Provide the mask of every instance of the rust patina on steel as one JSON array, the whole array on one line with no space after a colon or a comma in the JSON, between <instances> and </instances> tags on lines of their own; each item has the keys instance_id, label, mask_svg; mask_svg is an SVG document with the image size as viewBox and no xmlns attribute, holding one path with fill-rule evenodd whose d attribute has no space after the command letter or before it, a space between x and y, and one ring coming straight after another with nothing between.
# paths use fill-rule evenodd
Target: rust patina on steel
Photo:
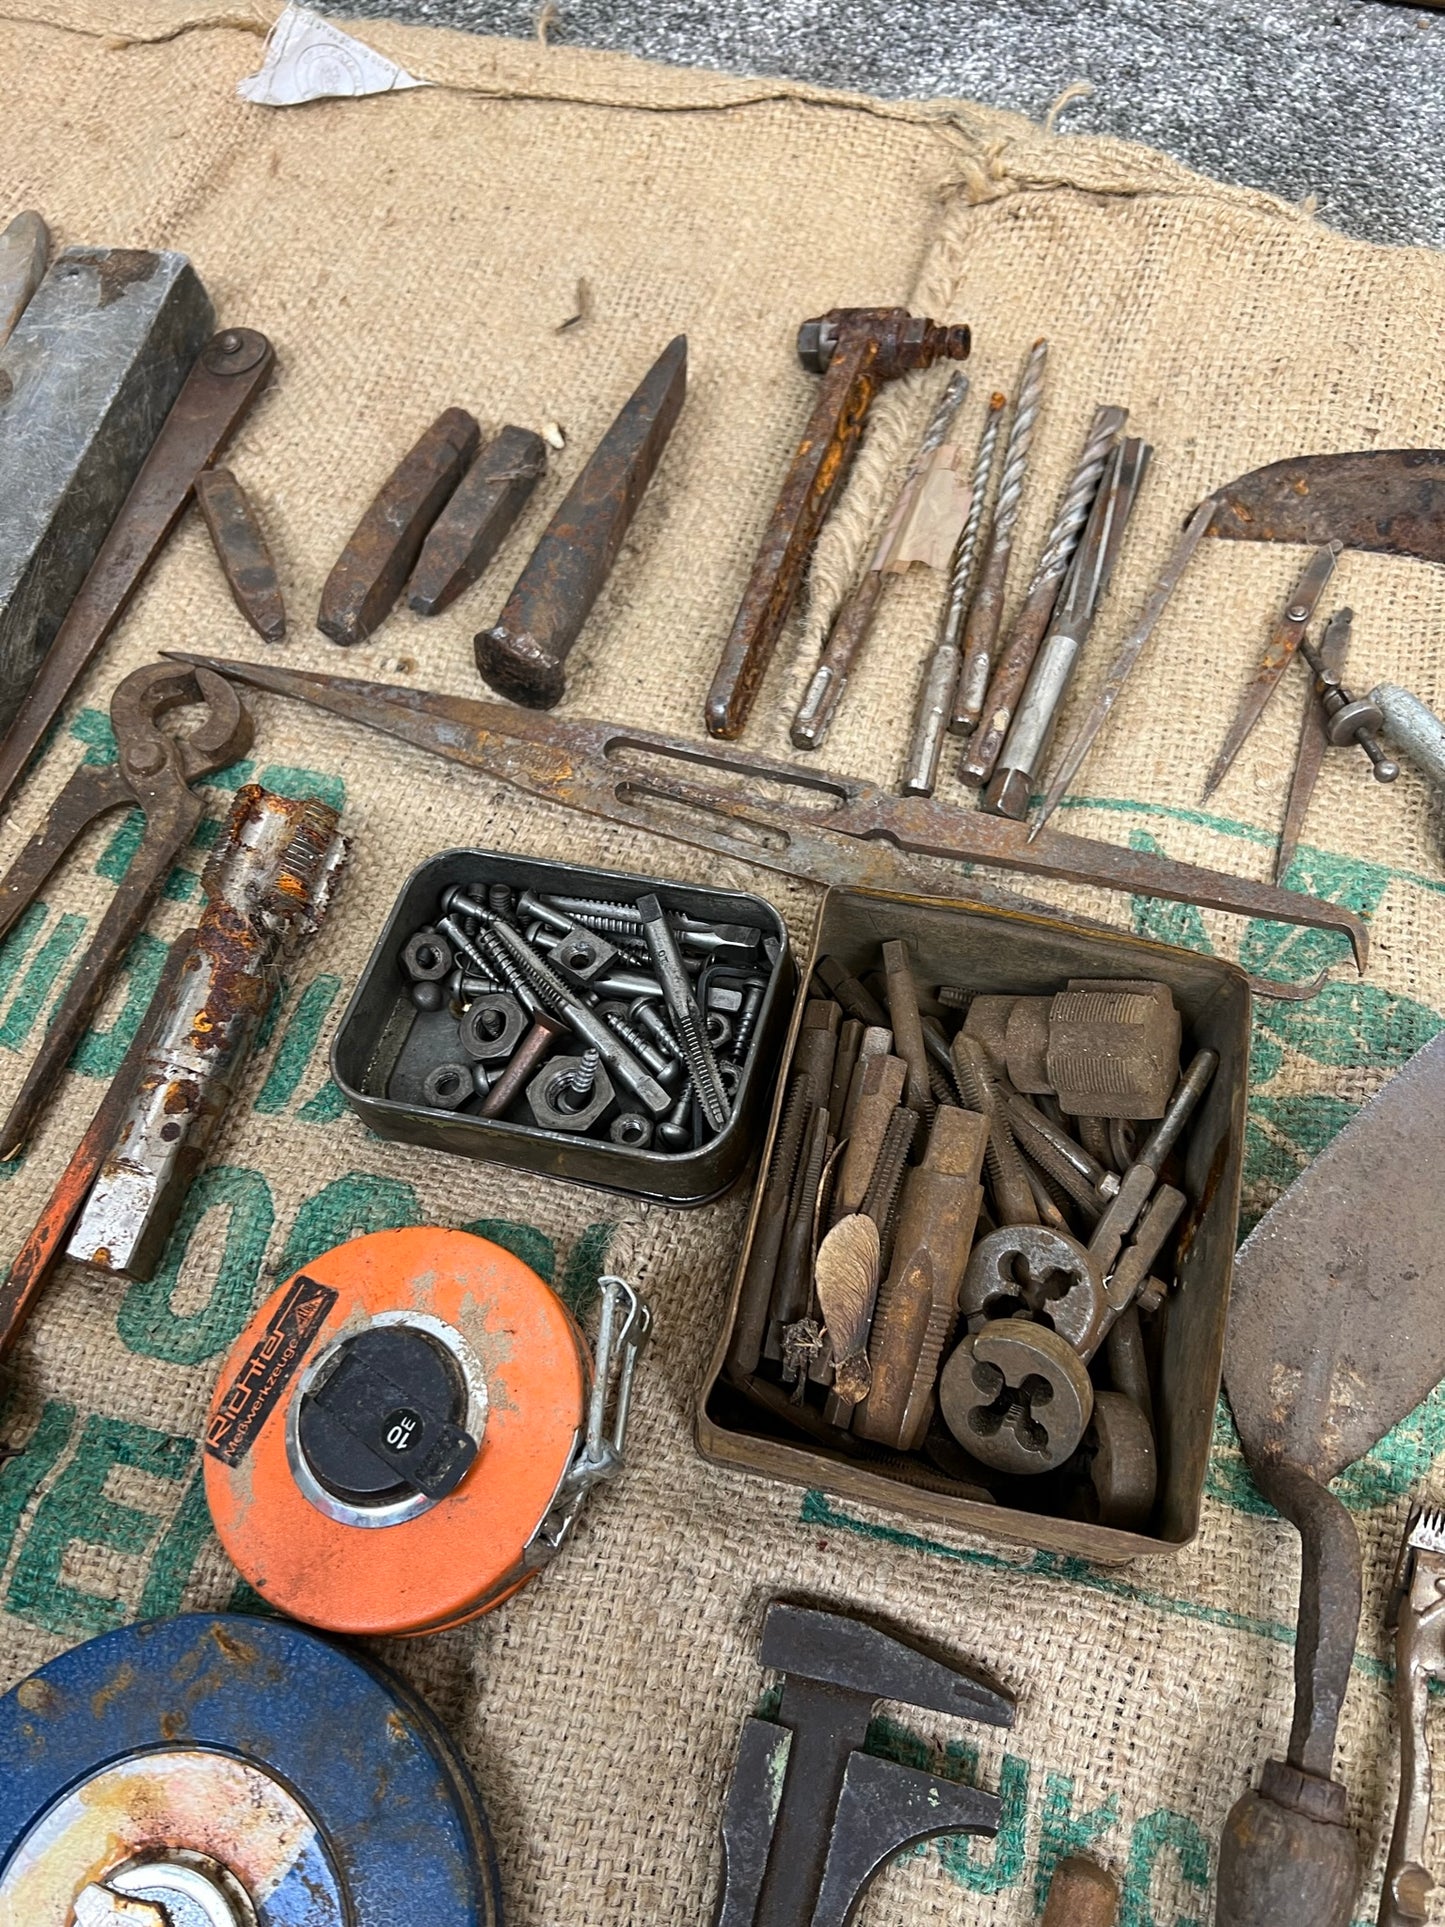
<instances>
[{"instance_id":1,"label":"rust patina on steel","mask_svg":"<svg viewBox=\"0 0 1445 1927\"><path fill-rule=\"evenodd\" d=\"M965 360L971 345L967 326L942 326L900 308L837 309L802 325L796 345L804 367L824 378L766 531L706 701L705 722L710 735L730 740L741 732L800 586L814 542L846 476L874 397L884 383L943 359Z\"/></svg>"},{"instance_id":2,"label":"rust patina on steel","mask_svg":"<svg viewBox=\"0 0 1445 1927\"><path fill-rule=\"evenodd\" d=\"M80 765L62 791L45 822L0 883L0 940L7 934L84 832L103 815L123 807L139 807L146 817L143 837L64 995L0 1133L0 1158L12 1158L24 1147L38 1115L96 1009L118 963L144 923L152 902L204 815L204 804L189 786L233 761L251 746L251 718L233 685L209 671L156 662L132 673L118 685L109 708L120 759L113 765ZM159 728L162 715L180 705L205 704L208 713L190 734L175 738Z\"/></svg>"},{"instance_id":3,"label":"rust patina on steel","mask_svg":"<svg viewBox=\"0 0 1445 1927\"><path fill-rule=\"evenodd\" d=\"M610 724L533 716L507 706L432 692L177 653L178 659L333 712L553 801L818 883L988 901L988 891L919 859L941 858L1189 903L1230 913L1334 931L1348 937L1362 972L1369 944L1364 924L1350 910L1309 896L1142 851L1051 831L1030 840L1025 825L917 797L896 797L861 779L773 762L732 751Z\"/></svg>"},{"instance_id":4,"label":"rust patina on steel","mask_svg":"<svg viewBox=\"0 0 1445 1927\"><path fill-rule=\"evenodd\" d=\"M611 570L678 417L686 392L687 338L679 335L668 344L600 441L537 544L495 624L474 637L476 664L483 679L505 696L533 708L552 708L565 692L565 662Z\"/></svg>"},{"instance_id":5,"label":"rust patina on steel","mask_svg":"<svg viewBox=\"0 0 1445 1927\"><path fill-rule=\"evenodd\" d=\"M283 641L286 633L285 610L273 560L248 496L230 469L204 469L196 478L197 501L236 607L264 640L275 643Z\"/></svg>"},{"instance_id":6,"label":"rust patina on steel","mask_svg":"<svg viewBox=\"0 0 1445 1927\"><path fill-rule=\"evenodd\" d=\"M1261 467L1214 491L1216 506L1206 533L1215 537L1321 545L1337 540L1343 547L1445 562L1445 449L1401 449L1292 457Z\"/></svg>"},{"instance_id":7,"label":"rust patina on steel","mask_svg":"<svg viewBox=\"0 0 1445 1927\"><path fill-rule=\"evenodd\" d=\"M67 1241L70 1231L108 1152L129 1105L157 1023L180 974L195 933L187 930L176 939L168 953L154 997L117 1071L107 1087L85 1133L0 1286L0 1362L7 1358ZM0 1460L11 1454L0 1443Z\"/></svg>"},{"instance_id":8,"label":"rust patina on steel","mask_svg":"<svg viewBox=\"0 0 1445 1927\"><path fill-rule=\"evenodd\" d=\"M88 664L114 628L192 496L197 475L215 459L268 384L275 358L267 337L253 330L237 328L216 333L201 351L43 662L0 748L0 813L8 807L24 774Z\"/></svg>"},{"instance_id":9,"label":"rust patina on steel","mask_svg":"<svg viewBox=\"0 0 1445 1927\"><path fill-rule=\"evenodd\" d=\"M546 443L532 430L508 425L482 449L428 534L408 588L409 607L429 617L443 611L480 577L516 521L546 467Z\"/></svg>"},{"instance_id":10,"label":"rust patina on steel","mask_svg":"<svg viewBox=\"0 0 1445 1927\"><path fill-rule=\"evenodd\" d=\"M480 442L480 426L468 412L453 406L438 416L394 469L364 513L325 582L316 625L331 640L346 647L363 642L384 622L400 597L433 523L459 484Z\"/></svg>"},{"instance_id":11,"label":"rust patina on steel","mask_svg":"<svg viewBox=\"0 0 1445 1927\"><path fill-rule=\"evenodd\" d=\"M1220 1850L1219 1927L1337 1927L1351 1918L1359 1873L1344 1787L1332 1777L1337 1726L1352 1667L1361 1609L1361 1555L1354 1521L1327 1485L1420 1403L1445 1374L1445 1253L1439 1230L1437 1146L1445 1126L1445 1039L1443 1034L1415 1055L1336 1137L1251 1233L1237 1255L1225 1361L1225 1384L1246 1455L1264 1494L1300 1529L1303 1546L1294 1718L1286 1759L1267 1762L1259 1791L1246 1794L1230 1814Z\"/></svg>"},{"instance_id":12,"label":"rust patina on steel","mask_svg":"<svg viewBox=\"0 0 1445 1927\"><path fill-rule=\"evenodd\" d=\"M146 1280L153 1276L186 1193L220 1124L278 980L328 911L347 852L334 807L313 799L293 800L251 784L239 790L223 837L201 878L207 904L174 988L163 1004L154 1035L68 1248L68 1256L101 1272Z\"/></svg>"}]
</instances>

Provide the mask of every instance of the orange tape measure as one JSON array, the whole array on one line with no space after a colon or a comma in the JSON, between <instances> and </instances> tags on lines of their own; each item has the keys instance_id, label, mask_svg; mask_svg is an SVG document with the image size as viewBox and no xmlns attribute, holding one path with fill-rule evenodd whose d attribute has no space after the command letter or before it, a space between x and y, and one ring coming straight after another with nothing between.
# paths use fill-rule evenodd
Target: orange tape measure
<instances>
[{"instance_id":1,"label":"orange tape measure","mask_svg":"<svg viewBox=\"0 0 1445 1927\"><path fill-rule=\"evenodd\" d=\"M278 1288L242 1334L223 1368L207 1422L205 1490L216 1531L233 1564L265 1599L295 1619L342 1633L415 1634L454 1625L490 1610L534 1576L563 1543L589 1489L620 1469L633 1367L650 1322L647 1308L624 1280L604 1277L596 1361L579 1327L555 1293L511 1252L469 1233L420 1227L369 1234L326 1252ZM609 1431L607 1393L616 1378Z\"/></svg>"}]
</instances>

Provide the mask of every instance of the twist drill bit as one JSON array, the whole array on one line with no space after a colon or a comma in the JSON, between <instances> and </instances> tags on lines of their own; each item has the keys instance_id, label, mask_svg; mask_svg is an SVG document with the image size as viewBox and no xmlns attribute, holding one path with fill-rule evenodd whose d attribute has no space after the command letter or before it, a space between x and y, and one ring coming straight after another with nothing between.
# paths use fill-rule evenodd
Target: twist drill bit
<instances>
[{"instance_id":1,"label":"twist drill bit","mask_svg":"<svg viewBox=\"0 0 1445 1927\"><path fill-rule=\"evenodd\" d=\"M1006 448L989 542L977 587L964 628L961 671L950 724L954 733L971 733L982 717L993 648L1000 624L1014 531L1018 518L1030 447L1042 402L1048 343L1043 338L1034 343L1022 374Z\"/></svg>"},{"instance_id":2,"label":"twist drill bit","mask_svg":"<svg viewBox=\"0 0 1445 1927\"><path fill-rule=\"evenodd\" d=\"M901 790L904 795L933 795L943 739L949 728L962 662L960 639L971 593L989 482L1005 396L997 392L990 399L972 473L968 514L953 556L938 642L926 665Z\"/></svg>"},{"instance_id":3,"label":"twist drill bit","mask_svg":"<svg viewBox=\"0 0 1445 1927\"><path fill-rule=\"evenodd\" d=\"M964 1107L990 1120L985 1160L995 1212L1001 1224L1019 1225L1039 1222L1039 1213L1021 1153L1015 1141L997 1076L979 1039L960 1031L953 1040L952 1056L955 1079Z\"/></svg>"},{"instance_id":4,"label":"twist drill bit","mask_svg":"<svg viewBox=\"0 0 1445 1927\"><path fill-rule=\"evenodd\" d=\"M1068 571L1090 517L1101 481L1127 419L1127 409L1107 405L1096 410L1086 441L1066 489L1028 591L988 685L981 722L960 765L963 782L982 788L992 773Z\"/></svg>"},{"instance_id":5,"label":"twist drill bit","mask_svg":"<svg viewBox=\"0 0 1445 1927\"><path fill-rule=\"evenodd\" d=\"M791 726L791 740L798 749L820 748L842 699L850 675L865 646L883 590L885 565L888 561L892 535L915 501L930 463L946 437L968 391L969 377L957 370L949 378L898 491L894 506L866 570L836 613L822 652Z\"/></svg>"},{"instance_id":6,"label":"twist drill bit","mask_svg":"<svg viewBox=\"0 0 1445 1927\"><path fill-rule=\"evenodd\" d=\"M639 896L636 904L642 919L642 929L693 1084L701 1104L704 1118L715 1133L725 1129L731 1113L731 1104L676 942L656 895Z\"/></svg>"}]
</instances>

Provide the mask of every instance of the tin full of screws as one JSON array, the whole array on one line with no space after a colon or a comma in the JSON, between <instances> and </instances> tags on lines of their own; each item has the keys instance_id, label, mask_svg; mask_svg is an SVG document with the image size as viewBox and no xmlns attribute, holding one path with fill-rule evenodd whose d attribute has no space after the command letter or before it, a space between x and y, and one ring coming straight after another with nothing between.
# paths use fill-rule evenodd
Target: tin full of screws
<instances>
[{"instance_id":1,"label":"tin full of screws","mask_svg":"<svg viewBox=\"0 0 1445 1927\"><path fill-rule=\"evenodd\" d=\"M777 910L757 896L467 849L444 852L413 871L385 925L336 1033L332 1073L348 1103L378 1135L683 1205L701 1204L729 1189L762 1141L795 984L786 931Z\"/></svg>"}]
</instances>

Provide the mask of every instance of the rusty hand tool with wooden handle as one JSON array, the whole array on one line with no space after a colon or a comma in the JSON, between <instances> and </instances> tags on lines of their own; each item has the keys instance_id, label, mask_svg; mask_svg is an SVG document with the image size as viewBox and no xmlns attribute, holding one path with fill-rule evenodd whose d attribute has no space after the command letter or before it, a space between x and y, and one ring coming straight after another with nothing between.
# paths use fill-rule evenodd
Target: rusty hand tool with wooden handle
<instances>
[{"instance_id":1,"label":"rusty hand tool with wooden handle","mask_svg":"<svg viewBox=\"0 0 1445 1927\"><path fill-rule=\"evenodd\" d=\"M1266 1761L1258 1790L1247 1792L1232 1808L1221 1840L1217 1927L1348 1927L1360 1882L1357 1845L1348 1825L1346 1788L1333 1775L1337 1728L1352 1666L1361 1609L1361 1555L1354 1522L1328 1484L1419 1404L1445 1373L1445 1257L1439 1234L1437 1146L1445 1129L1445 1037L1444 1033L1423 1049L1366 1105L1256 1226L1237 1256L1224 1371L1226 1387L1246 1456L1263 1493L1301 1532L1303 1555L1295 1662L1295 1714L1285 1758Z\"/></svg>"}]
</instances>

